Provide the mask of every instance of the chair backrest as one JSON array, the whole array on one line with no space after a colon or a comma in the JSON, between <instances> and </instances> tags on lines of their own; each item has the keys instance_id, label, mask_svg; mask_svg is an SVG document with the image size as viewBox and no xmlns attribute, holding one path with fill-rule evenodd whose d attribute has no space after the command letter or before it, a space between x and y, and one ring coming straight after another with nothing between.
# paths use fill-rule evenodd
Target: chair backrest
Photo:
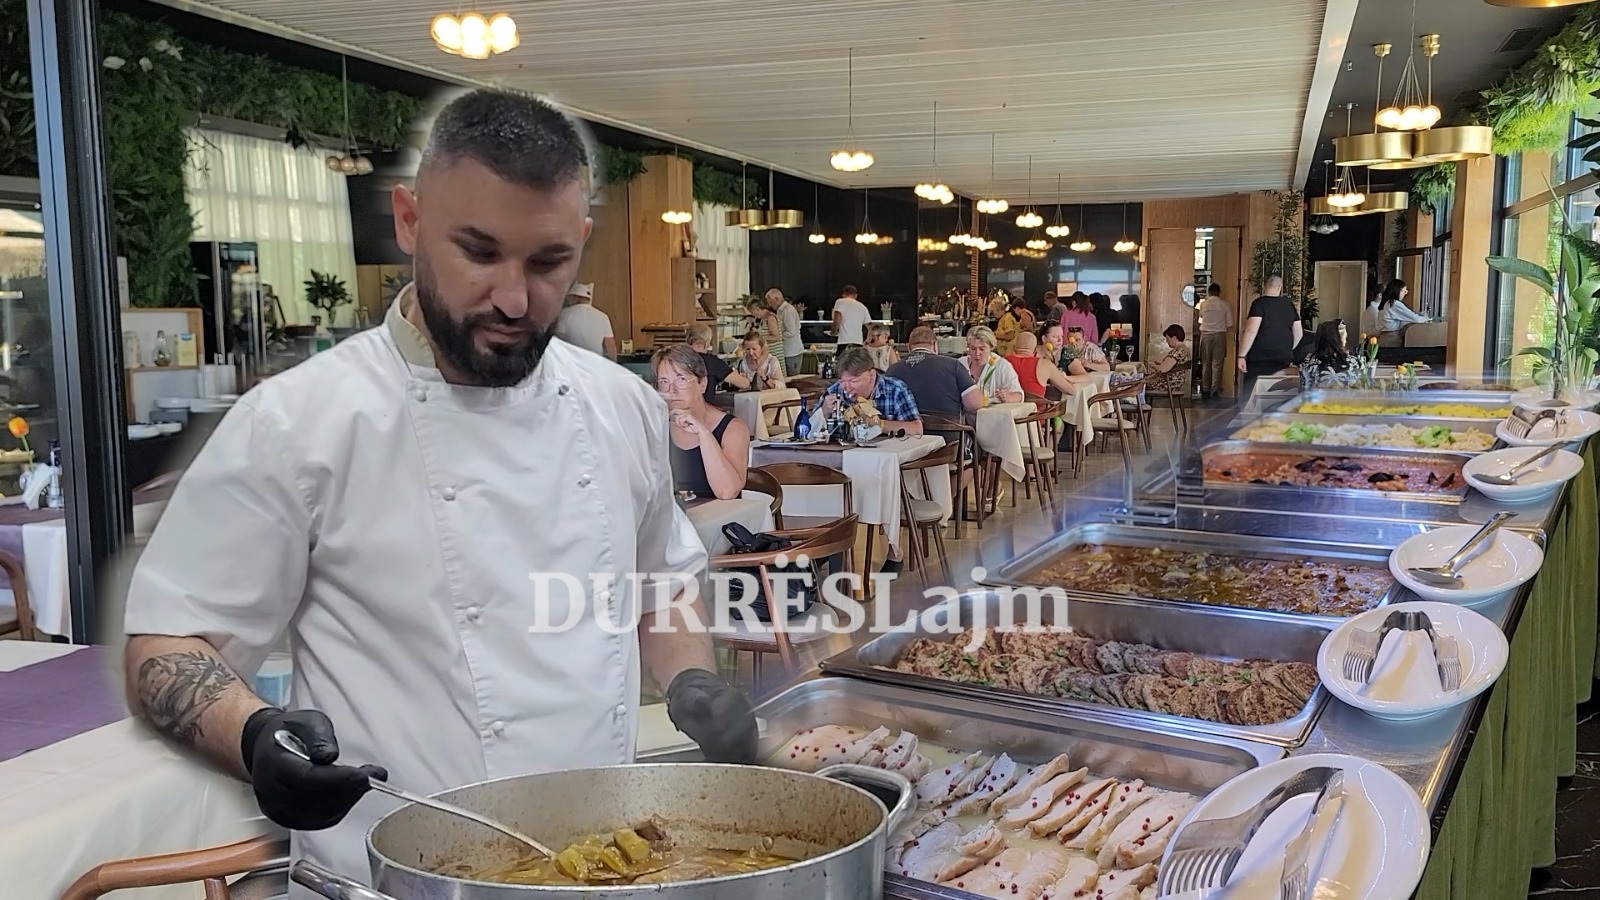
<instances>
[{"instance_id":1,"label":"chair backrest","mask_svg":"<svg viewBox=\"0 0 1600 900\"><path fill-rule=\"evenodd\" d=\"M843 513L848 516L854 513L853 503L852 482L848 475L838 470L814 463L790 462L778 462L759 467L774 478L781 486L841 486L843 494Z\"/></svg>"},{"instance_id":2,"label":"chair backrest","mask_svg":"<svg viewBox=\"0 0 1600 900\"><path fill-rule=\"evenodd\" d=\"M960 445L947 442L944 446L922 457L901 463L900 468L902 472L915 471L937 467L943 465L954 465L958 463L960 458Z\"/></svg>"},{"instance_id":3,"label":"chair backrest","mask_svg":"<svg viewBox=\"0 0 1600 900\"><path fill-rule=\"evenodd\" d=\"M1136 396L1144 389L1145 384L1144 379L1140 378L1113 387L1102 393L1091 396L1089 403L1092 407L1104 402L1115 402Z\"/></svg>"},{"instance_id":4,"label":"chair backrest","mask_svg":"<svg viewBox=\"0 0 1600 900\"><path fill-rule=\"evenodd\" d=\"M0 569L6 573L13 591L14 613L0 613L0 634L18 632L22 640L34 640L38 638L28 596L27 585L22 562L8 553L0 552Z\"/></svg>"},{"instance_id":5,"label":"chair backrest","mask_svg":"<svg viewBox=\"0 0 1600 900\"><path fill-rule=\"evenodd\" d=\"M78 878L61 896L62 900L94 900L108 893L130 888L175 885L203 881L206 897L228 897L229 893L226 878L287 863L289 850L285 839L262 837L223 846L156 856L118 860L99 864Z\"/></svg>"},{"instance_id":6,"label":"chair backrest","mask_svg":"<svg viewBox=\"0 0 1600 900\"><path fill-rule=\"evenodd\" d=\"M782 486L776 477L761 467L748 468L745 490L761 493L772 497L771 509L775 515L781 511L783 500Z\"/></svg>"},{"instance_id":7,"label":"chair backrest","mask_svg":"<svg viewBox=\"0 0 1600 900\"><path fill-rule=\"evenodd\" d=\"M792 548L788 551L792 557L802 552L813 559L821 559L850 550L854 545L859 518L854 514L847 514L822 528L799 548Z\"/></svg>"}]
</instances>

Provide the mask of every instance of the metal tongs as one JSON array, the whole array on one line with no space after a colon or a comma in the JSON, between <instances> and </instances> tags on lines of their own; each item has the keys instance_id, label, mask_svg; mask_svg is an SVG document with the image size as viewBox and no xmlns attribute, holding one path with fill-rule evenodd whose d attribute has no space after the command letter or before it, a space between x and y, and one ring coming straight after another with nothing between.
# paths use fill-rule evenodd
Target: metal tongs
<instances>
[{"instance_id":1,"label":"metal tongs","mask_svg":"<svg viewBox=\"0 0 1600 900\"><path fill-rule=\"evenodd\" d=\"M1505 420L1506 431L1518 439L1528 439L1535 429L1545 422L1551 422L1557 435L1564 431L1566 426L1566 409L1550 408L1536 410L1519 406L1514 409L1510 417Z\"/></svg>"},{"instance_id":2,"label":"metal tongs","mask_svg":"<svg viewBox=\"0 0 1600 900\"><path fill-rule=\"evenodd\" d=\"M1428 613L1417 611L1395 611L1390 613L1381 626L1375 629L1352 628L1349 642L1342 660L1342 671L1346 679L1360 685L1369 684L1377 654L1390 631L1423 631L1429 638L1433 651L1441 689L1447 692L1459 691L1461 678L1461 664L1458 646L1453 636L1437 634Z\"/></svg>"}]
</instances>

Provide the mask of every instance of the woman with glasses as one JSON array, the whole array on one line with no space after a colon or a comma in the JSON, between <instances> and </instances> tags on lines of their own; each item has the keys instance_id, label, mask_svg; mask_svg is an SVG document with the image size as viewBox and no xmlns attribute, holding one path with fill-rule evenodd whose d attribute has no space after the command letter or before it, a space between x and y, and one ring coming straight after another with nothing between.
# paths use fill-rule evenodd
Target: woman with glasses
<instances>
[{"instance_id":1,"label":"woman with glasses","mask_svg":"<svg viewBox=\"0 0 1600 900\"><path fill-rule=\"evenodd\" d=\"M967 331L967 355L965 360L969 374L980 388L986 404L1021 402L1024 398L1023 388L1012 365L996 352L998 343L995 332L986 326L975 326Z\"/></svg>"},{"instance_id":2,"label":"woman with glasses","mask_svg":"<svg viewBox=\"0 0 1600 900\"><path fill-rule=\"evenodd\" d=\"M690 491L702 498L732 499L740 496L745 484L748 461L749 431L742 422L719 408L709 405L705 399L707 372L700 355L687 345L675 345L656 351L651 362L652 374L658 391L667 404L671 427L671 462L677 489Z\"/></svg>"}]
</instances>

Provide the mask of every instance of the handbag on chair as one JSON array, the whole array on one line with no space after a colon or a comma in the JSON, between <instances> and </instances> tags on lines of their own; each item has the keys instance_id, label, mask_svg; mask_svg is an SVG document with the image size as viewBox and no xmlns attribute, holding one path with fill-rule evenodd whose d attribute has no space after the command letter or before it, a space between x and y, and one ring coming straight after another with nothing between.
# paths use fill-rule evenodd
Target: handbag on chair
<instances>
[{"instance_id":1,"label":"handbag on chair","mask_svg":"<svg viewBox=\"0 0 1600 900\"><path fill-rule=\"evenodd\" d=\"M774 578L774 586L788 595L779 599L786 609L793 610L789 616L790 620L803 616L817 600L818 589L824 577L817 560L811 559L804 567L792 561L786 566L769 566L769 570L774 576L811 574L812 582L809 586L796 579ZM730 522L722 526L722 533L729 542L732 553L739 554L778 552L796 545L792 539L763 532L754 534L738 522ZM759 622L770 624L772 620L766 593L760 587L762 575L759 568L732 568L725 571L748 573L758 584L756 595L749 607ZM735 602L743 599L745 582L741 579L729 579L728 584L728 600ZM743 607L735 607L742 618Z\"/></svg>"}]
</instances>

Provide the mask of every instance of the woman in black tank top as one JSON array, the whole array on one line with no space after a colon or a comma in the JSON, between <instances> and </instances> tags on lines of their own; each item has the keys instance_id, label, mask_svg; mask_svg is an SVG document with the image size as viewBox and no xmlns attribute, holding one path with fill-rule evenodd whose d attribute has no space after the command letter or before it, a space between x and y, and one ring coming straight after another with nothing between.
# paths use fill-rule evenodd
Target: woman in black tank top
<instances>
[{"instance_id":1,"label":"woman in black tank top","mask_svg":"<svg viewBox=\"0 0 1600 900\"><path fill-rule=\"evenodd\" d=\"M744 487L748 462L749 432L741 421L706 403L704 396L707 373L699 355L682 344L657 351L652 361L652 370L658 392L666 402L670 419L671 464L677 489L691 491L703 499L730 499L739 497Z\"/></svg>"}]
</instances>

